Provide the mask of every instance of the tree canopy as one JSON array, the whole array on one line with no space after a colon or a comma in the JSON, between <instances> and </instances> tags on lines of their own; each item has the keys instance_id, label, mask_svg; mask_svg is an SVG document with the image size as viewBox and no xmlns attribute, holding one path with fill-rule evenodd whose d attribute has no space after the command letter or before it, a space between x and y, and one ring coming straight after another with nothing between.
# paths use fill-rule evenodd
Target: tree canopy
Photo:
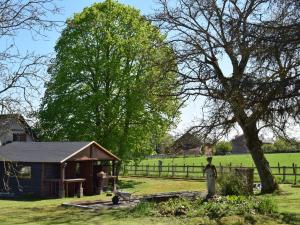
<instances>
[{"instance_id":1,"label":"tree canopy","mask_svg":"<svg viewBox=\"0 0 300 225\"><path fill-rule=\"evenodd\" d=\"M55 47L56 55L49 69L51 79L46 85L46 91L39 114L40 120L39 128L42 138L46 140L95 140L105 147L111 150L123 159L135 158L154 150L153 141L164 134L177 117L178 101L173 97L173 93L176 89L176 73L172 71L176 68L175 61L170 62L173 53L170 47L165 44L165 38L160 31L142 16L139 11L131 7L123 5L111 0L101 3L97 3L85 9L67 21L67 26L64 30Z\"/></svg>"}]
</instances>

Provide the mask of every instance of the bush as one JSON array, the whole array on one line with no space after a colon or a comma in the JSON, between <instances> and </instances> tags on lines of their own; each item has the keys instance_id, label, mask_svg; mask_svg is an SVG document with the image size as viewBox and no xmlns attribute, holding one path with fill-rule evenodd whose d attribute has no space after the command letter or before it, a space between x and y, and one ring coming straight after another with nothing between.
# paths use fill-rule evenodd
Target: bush
<instances>
[{"instance_id":1,"label":"bush","mask_svg":"<svg viewBox=\"0 0 300 225\"><path fill-rule=\"evenodd\" d=\"M278 209L277 205L274 200L269 197L262 197L258 202L256 206L255 207L257 211L261 214L272 214L277 213Z\"/></svg>"},{"instance_id":2,"label":"bush","mask_svg":"<svg viewBox=\"0 0 300 225\"><path fill-rule=\"evenodd\" d=\"M216 150L215 154L218 155L224 155L230 153L231 153L232 149L232 146L230 142L222 141L221 141L217 143L215 148Z\"/></svg>"},{"instance_id":3,"label":"bush","mask_svg":"<svg viewBox=\"0 0 300 225\"><path fill-rule=\"evenodd\" d=\"M155 203L146 202L142 202L137 205L137 206L130 210L130 213L133 215L138 217L139 216L148 216L152 214L153 214L154 204Z\"/></svg>"},{"instance_id":4,"label":"bush","mask_svg":"<svg viewBox=\"0 0 300 225\"><path fill-rule=\"evenodd\" d=\"M149 203L145 202L141 203L131 210L129 211L135 216L148 216L152 215L159 216L178 216L201 217L207 217L211 219L220 219L224 217L233 216L244 216L247 221L256 221L252 216L257 214L268 215L273 215L277 213L277 206L271 198L267 197L243 196L234 196L220 196L212 199L206 202L201 198L195 200L179 199L172 199L168 201L159 203Z\"/></svg>"},{"instance_id":5,"label":"bush","mask_svg":"<svg viewBox=\"0 0 300 225\"><path fill-rule=\"evenodd\" d=\"M164 215L176 215L174 216L184 215L188 214L190 210L192 207L191 201L190 201L186 199L181 199L181 198L179 199L172 199L166 202L161 202L163 203L158 204L158 208L159 214Z\"/></svg>"},{"instance_id":6,"label":"bush","mask_svg":"<svg viewBox=\"0 0 300 225\"><path fill-rule=\"evenodd\" d=\"M229 173L231 174L226 174L222 176L220 176L217 180L217 189L220 195L225 195L223 196L232 195L248 195L248 190L246 186L240 177L235 175L234 173Z\"/></svg>"}]
</instances>

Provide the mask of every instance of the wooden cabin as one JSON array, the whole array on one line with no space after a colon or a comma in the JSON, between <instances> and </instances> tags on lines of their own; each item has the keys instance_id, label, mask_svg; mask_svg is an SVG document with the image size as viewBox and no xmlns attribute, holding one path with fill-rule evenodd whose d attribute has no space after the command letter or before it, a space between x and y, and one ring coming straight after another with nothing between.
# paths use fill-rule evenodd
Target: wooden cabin
<instances>
[{"instance_id":1,"label":"wooden cabin","mask_svg":"<svg viewBox=\"0 0 300 225\"><path fill-rule=\"evenodd\" d=\"M115 178L116 174L116 163L121 160L116 156L94 141L92 142L14 142L0 147L0 192L5 193L12 193L15 195L33 195L39 197L60 197L80 195L90 195L99 194L99 177L97 176L100 172L108 174L110 178Z\"/></svg>"}]
</instances>

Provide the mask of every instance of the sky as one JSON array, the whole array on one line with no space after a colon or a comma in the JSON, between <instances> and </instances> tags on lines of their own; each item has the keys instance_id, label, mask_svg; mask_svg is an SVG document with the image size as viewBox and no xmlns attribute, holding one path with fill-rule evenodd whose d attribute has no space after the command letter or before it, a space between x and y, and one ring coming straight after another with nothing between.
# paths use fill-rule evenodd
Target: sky
<instances>
[{"instance_id":1,"label":"sky","mask_svg":"<svg viewBox=\"0 0 300 225\"><path fill-rule=\"evenodd\" d=\"M24 32L18 35L17 41L22 50L25 51L29 50L38 53L43 54L54 53L54 47L56 42L60 35L60 30L52 31L47 33L45 38L40 38L37 40L32 40L31 34ZM177 125L177 128L172 130L171 133L176 136L181 134L191 126L196 124L197 120L200 116L202 101L201 99L190 99L181 110L181 114L180 121ZM62 11L61 15L56 15L54 20L64 21L68 18L72 17L76 13L80 12L86 7L90 6L96 2L101 2L103 1L83 0L62 0L57 2L58 6L62 8ZM125 4L130 5L140 10L142 14L146 15L154 13L154 9L158 8L156 3L155 5L155 0L119 0L119 2ZM229 73L231 69L228 62L225 61L221 62L223 69L225 69L225 73ZM227 139L230 139L236 135L241 134L241 130L237 129L228 135ZM300 137L299 126L296 130L296 136ZM39 98L43 98L43 89L42 92ZM39 105L38 101L36 105Z\"/></svg>"}]
</instances>

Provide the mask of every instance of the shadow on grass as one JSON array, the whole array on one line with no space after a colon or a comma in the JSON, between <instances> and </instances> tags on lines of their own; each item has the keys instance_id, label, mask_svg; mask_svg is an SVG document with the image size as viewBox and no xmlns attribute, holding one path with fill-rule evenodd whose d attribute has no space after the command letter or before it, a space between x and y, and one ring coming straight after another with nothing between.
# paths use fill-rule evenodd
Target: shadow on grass
<instances>
[{"instance_id":1,"label":"shadow on grass","mask_svg":"<svg viewBox=\"0 0 300 225\"><path fill-rule=\"evenodd\" d=\"M31 195L18 195L20 196L8 197L0 197L0 200L18 201L27 202L31 202L45 200L55 199L53 198L44 198L38 197Z\"/></svg>"},{"instance_id":2,"label":"shadow on grass","mask_svg":"<svg viewBox=\"0 0 300 225\"><path fill-rule=\"evenodd\" d=\"M42 210L38 213L34 213L34 215L28 218L28 217L22 218L24 219L24 223L33 224L37 223L37 221L41 221L41 224L70 224L76 223L89 224L97 224L102 221L104 225L106 221L116 221L116 224L122 224L121 220L130 217L127 209L121 209L113 210L115 209L107 210L85 210L73 208L68 209L58 206L60 207L55 207L46 210Z\"/></svg>"},{"instance_id":3,"label":"shadow on grass","mask_svg":"<svg viewBox=\"0 0 300 225\"><path fill-rule=\"evenodd\" d=\"M282 217L282 219L285 223L295 225L293 224L297 225L295 224L300 224L300 214L296 213L281 213Z\"/></svg>"},{"instance_id":4,"label":"shadow on grass","mask_svg":"<svg viewBox=\"0 0 300 225\"><path fill-rule=\"evenodd\" d=\"M129 180L123 181L125 180L119 180L117 183L117 187L120 189L132 189L136 187L134 186L141 184L146 182L141 182L133 180Z\"/></svg>"}]
</instances>

